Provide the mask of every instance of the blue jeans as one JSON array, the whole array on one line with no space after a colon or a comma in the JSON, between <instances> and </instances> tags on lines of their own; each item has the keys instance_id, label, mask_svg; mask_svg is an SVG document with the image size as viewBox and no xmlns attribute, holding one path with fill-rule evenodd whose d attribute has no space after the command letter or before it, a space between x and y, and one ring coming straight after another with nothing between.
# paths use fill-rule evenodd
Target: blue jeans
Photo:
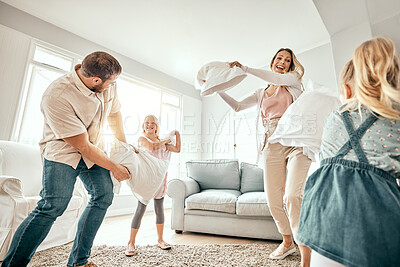
<instances>
[{"instance_id":1,"label":"blue jeans","mask_svg":"<svg viewBox=\"0 0 400 267\"><path fill-rule=\"evenodd\" d=\"M87 206L79 220L77 232L68 262L68 266L76 266L85 265L90 255L92 244L98 229L102 222L108 207L111 205L113 198L113 186L109 171L97 165L88 170L82 158L76 169L68 165L44 159L44 164L42 181L43 187L40 193L41 198L38 202L36 207L21 224L18 228L14 236L8 252L1 266L3 267L16 266L20 267L28 264L35 252L37 248L45 238L50 230L56 218L63 214L72 196L75 183L78 174L86 189L91 196Z\"/></svg>"}]
</instances>

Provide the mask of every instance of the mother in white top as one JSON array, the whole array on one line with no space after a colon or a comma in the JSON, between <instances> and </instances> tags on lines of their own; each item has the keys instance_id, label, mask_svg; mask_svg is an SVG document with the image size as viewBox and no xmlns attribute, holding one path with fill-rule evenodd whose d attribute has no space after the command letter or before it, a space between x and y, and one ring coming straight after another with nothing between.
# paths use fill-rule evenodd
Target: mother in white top
<instances>
[{"instance_id":1,"label":"mother in white top","mask_svg":"<svg viewBox=\"0 0 400 267\"><path fill-rule=\"evenodd\" d=\"M223 100L237 112L257 105L257 133L263 129L262 135L257 135L258 152L263 155L264 167L264 189L267 194L269 208L279 231L282 235L283 241L275 251L270 254L270 259L282 259L297 251L292 238L296 239L304 187L311 161L308 157L304 155L301 147L284 146L279 143L272 144L268 143L268 139L274 132L279 120L287 109L299 96L302 92L302 86L301 79L304 73L304 69L290 48L281 48L273 57L270 64L271 71L246 67L236 61L229 63L230 67L239 67L246 72L256 76L266 81L268 86L259 89L242 101L237 101L225 93L219 93ZM298 243L301 254L302 266L309 266L310 258L310 249Z\"/></svg>"}]
</instances>

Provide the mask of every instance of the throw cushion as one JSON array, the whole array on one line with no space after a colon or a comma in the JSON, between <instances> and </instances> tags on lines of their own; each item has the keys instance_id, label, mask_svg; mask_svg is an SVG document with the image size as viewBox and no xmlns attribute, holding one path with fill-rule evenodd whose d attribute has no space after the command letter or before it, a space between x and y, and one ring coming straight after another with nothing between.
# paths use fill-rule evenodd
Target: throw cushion
<instances>
[{"instance_id":1,"label":"throw cushion","mask_svg":"<svg viewBox=\"0 0 400 267\"><path fill-rule=\"evenodd\" d=\"M238 199L236 205L236 211L237 215L246 216L271 216L267 202L266 193L262 192L248 192L250 193L245 193L238 197Z\"/></svg>"},{"instance_id":2,"label":"throw cushion","mask_svg":"<svg viewBox=\"0 0 400 267\"><path fill-rule=\"evenodd\" d=\"M256 165L243 162L241 164L241 186L240 190L242 193L251 192L264 191L263 173L263 169L260 168Z\"/></svg>"},{"instance_id":3,"label":"throw cushion","mask_svg":"<svg viewBox=\"0 0 400 267\"><path fill-rule=\"evenodd\" d=\"M190 161L186 162L187 172L188 177L192 178L199 183L201 190L210 189L226 189L239 190L240 184L239 164L237 160L207 160L203 161Z\"/></svg>"},{"instance_id":4,"label":"throw cushion","mask_svg":"<svg viewBox=\"0 0 400 267\"><path fill-rule=\"evenodd\" d=\"M336 90L331 89L313 82L310 80L304 93L291 105L287 109L279 121L275 131L268 139L269 144L280 143L285 146L294 146L303 147L303 153L313 161L317 161L321 143L322 135L326 117L334 110L340 106L339 96Z\"/></svg>"},{"instance_id":5,"label":"throw cushion","mask_svg":"<svg viewBox=\"0 0 400 267\"><path fill-rule=\"evenodd\" d=\"M187 209L209 210L210 211L224 212L228 213L235 214L236 210L236 205L237 197L241 195L240 191L234 190L210 189L189 196L185 201L185 205Z\"/></svg>"},{"instance_id":6,"label":"throw cushion","mask_svg":"<svg viewBox=\"0 0 400 267\"><path fill-rule=\"evenodd\" d=\"M148 152L142 149L139 149L140 153L135 153L132 147L128 144L115 139L112 144L110 158L116 162L126 167L130 173L130 179L126 180L126 182L131 189L134 196L141 202L146 205L148 204L150 200L154 198L157 193L164 184L164 180L169 164L169 160L160 159L155 157ZM111 177L114 185L114 192L119 193L119 189L121 184L111 173Z\"/></svg>"}]
</instances>

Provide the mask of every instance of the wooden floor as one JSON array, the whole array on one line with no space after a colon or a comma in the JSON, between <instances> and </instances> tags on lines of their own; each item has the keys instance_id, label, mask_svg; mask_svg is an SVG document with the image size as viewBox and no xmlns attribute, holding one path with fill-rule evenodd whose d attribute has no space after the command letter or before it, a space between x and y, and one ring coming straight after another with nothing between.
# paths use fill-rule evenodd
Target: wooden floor
<instances>
[{"instance_id":1,"label":"wooden floor","mask_svg":"<svg viewBox=\"0 0 400 267\"><path fill-rule=\"evenodd\" d=\"M170 224L171 218L170 220L171 213L170 209L165 209L165 217L164 240L169 243L176 245L178 244L189 245L212 244L243 244L270 243L279 244L279 241L264 240L243 238L239 238L223 236L185 232L181 234L176 234L174 230L171 230ZM131 220L133 215L124 215L122 216L110 217L106 218L100 228L94 241L94 245L120 245L125 246L129 239ZM155 245L157 242L157 235L155 225L155 215L153 211L145 212L136 240L136 245Z\"/></svg>"}]
</instances>

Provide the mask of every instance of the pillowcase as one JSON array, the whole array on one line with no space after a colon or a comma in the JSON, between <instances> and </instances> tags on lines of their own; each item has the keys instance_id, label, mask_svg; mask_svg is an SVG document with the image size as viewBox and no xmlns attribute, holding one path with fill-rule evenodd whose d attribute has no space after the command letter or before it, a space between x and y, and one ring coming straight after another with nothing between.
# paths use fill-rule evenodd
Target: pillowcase
<instances>
[{"instance_id":1,"label":"pillowcase","mask_svg":"<svg viewBox=\"0 0 400 267\"><path fill-rule=\"evenodd\" d=\"M264 191L263 169L260 168L256 165L243 162L241 164L241 186L240 190L242 193L251 192L257 192Z\"/></svg>"},{"instance_id":2,"label":"pillowcase","mask_svg":"<svg viewBox=\"0 0 400 267\"><path fill-rule=\"evenodd\" d=\"M314 83L310 80L305 91L294 103L290 105L281 118L274 133L269 137L268 142L271 143L280 143L285 146L294 146L303 147L303 153L313 161L317 160L320 149L322 134L326 118L330 113L341 105L337 92L322 85Z\"/></svg>"},{"instance_id":3,"label":"pillowcase","mask_svg":"<svg viewBox=\"0 0 400 267\"><path fill-rule=\"evenodd\" d=\"M239 190L240 184L239 164L237 160L206 160L204 161L190 161L186 162L187 176L197 181L200 186L200 190L211 189L226 189Z\"/></svg>"},{"instance_id":4,"label":"pillowcase","mask_svg":"<svg viewBox=\"0 0 400 267\"><path fill-rule=\"evenodd\" d=\"M229 67L228 63L224 62L210 62L202 67L198 72L197 77L195 81L195 88L201 90L201 95L204 96L212 95L216 92L220 92L225 91L235 86L241 82L247 75L242 69L236 66L232 68Z\"/></svg>"}]
</instances>

